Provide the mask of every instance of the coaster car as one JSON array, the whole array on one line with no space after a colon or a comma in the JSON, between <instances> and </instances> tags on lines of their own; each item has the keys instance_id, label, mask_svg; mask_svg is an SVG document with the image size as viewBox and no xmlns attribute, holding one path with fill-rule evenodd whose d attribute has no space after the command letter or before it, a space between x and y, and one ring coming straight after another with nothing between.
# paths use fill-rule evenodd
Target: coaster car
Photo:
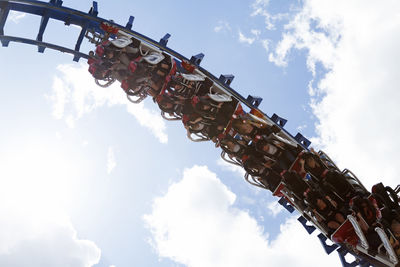
<instances>
[{"instance_id":1,"label":"coaster car","mask_svg":"<svg viewBox=\"0 0 400 267\"><path fill-rule=\"evenodd\" d=\"M197 74L193 73L193 74L178 73L177 75L173 76L171 82L171 86L167 89L172 95L179 96L190 99L195 95L200 96L203 94L199 91L206 85L210 86L214 83L210 79L199 73Z\"/></svg>"},{"instance_id":2,"label":"coaster car","mask_svg":"<svg viewBox=\"0 0 400 267\"><path fill-rule=\"evenodd\" d=\"M186 101L168 93L158 95L154 100L158 105L161 111L161 116L165 119L170 121L175 120L181 120L183 115L182 111L183 111L185 104Z\"/></svg>"},{"instance_id":3,"label":"coaster car","mask_svg":"<svg viewBox=\"0 0 400 267\"><path fill-rule=\"evenodd\" d=\"M242 167L242 162L241 160L248 146L248 142L242 139L241 139L239 135L237 135L234 137L230 135L223 135L223 134L219 136L219 141L218 145L222 148L221 154L221 158L225 161L232 164Z\"/></svg>"},{"instance_id":4,"label":"coaster car","mask_svg":"<svg viewBox=\"0 0 400 267\"><path fill-rule=\"evenodd\" d=\"M203 119L198 113L193 113L188 115L186 114L182 116L182 121L187 131L187 136L191 141L198 142L207 141L211 140L216 141L216 137L220 134L216 131L216 125L212 122L208 120Z\"/></svg>"},{"instance_id":5,"label":"coaster car","mask_svg":"<svg viewBox=\"0 0 400 267\"><path fill-rule=\"evenodd\" d=\"M115 78L112 75L112 71L110 70L111 64L110 62L102 59L92 59L88 70L90 74L91 73L95 80L95 83L99 86L104 88L109 86L115 82Z\"/></svg>"},{"instance_id":6,"label":"coaster car","mask_svg":"<svg viewBox=\"0 0 400 267\"><path fill-rule=\"evenodd\" d=\"M396 192L392 188L388 186L384 186L382 183L378 183L372 187L372 191L373 195L377 200L380 207L386 207L391 210L396 210L400 211L399 197L398 196Z\"/></svg>"}]
</instances>

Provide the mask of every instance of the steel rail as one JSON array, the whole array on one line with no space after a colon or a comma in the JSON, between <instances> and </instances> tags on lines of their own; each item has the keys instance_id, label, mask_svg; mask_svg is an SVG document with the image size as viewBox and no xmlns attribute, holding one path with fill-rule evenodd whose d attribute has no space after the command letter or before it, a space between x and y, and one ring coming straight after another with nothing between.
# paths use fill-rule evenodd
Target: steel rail
<instances>
[{"instance_id":1,"label":"steel rail","mask_svg":"<svg viewBox=\"0 0 400 267\"><path fill-rule=\"evenodd\" d=\"M0 39L1 41L10 42L15 42L29 44L40 46L60 51L60 52L72 54L72 55L77 56L88 59L89 57L88 55L80 52L78 52L72 49L67 48L53 44L34 40L30 39L12 36L0 35Z\"/></svg>"}]
</instances>

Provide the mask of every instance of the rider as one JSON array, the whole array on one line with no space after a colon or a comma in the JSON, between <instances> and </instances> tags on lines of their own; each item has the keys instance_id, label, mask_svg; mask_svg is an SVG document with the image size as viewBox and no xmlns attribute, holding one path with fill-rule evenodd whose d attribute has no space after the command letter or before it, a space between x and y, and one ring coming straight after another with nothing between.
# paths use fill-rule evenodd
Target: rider
<instances>
[{"instance_id":1,"label":"rider","mask_svg":"<svg viewBox=\"0 0 400 267\"><path fill-rule=\"evenodd\" d=\"M306 199L308 203L312 206L314 214L318 221L323 222L327 225L330 229L335 230L345 221L344 215L338 211L338 204L327 195L324 196L316 191L312 190L306 193Z\"/></svg>"}]
</instances>

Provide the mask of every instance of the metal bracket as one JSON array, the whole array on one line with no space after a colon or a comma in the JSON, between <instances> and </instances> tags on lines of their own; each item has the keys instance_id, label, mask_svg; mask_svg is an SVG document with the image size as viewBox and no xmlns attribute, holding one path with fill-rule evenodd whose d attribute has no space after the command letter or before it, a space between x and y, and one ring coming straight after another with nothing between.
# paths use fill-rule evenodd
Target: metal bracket
<instances>
[{"instance_id":1,"label":"metal bracket","mask_svg":"<svg viewBox=\"0 0 400 267\"><path fill-rule=\"evenodd\" d=\"M50 2L48 2L52 5L57 6L62 6L63 2L62 0L50 0Z\"/></svg>"},{"instance_id":2,"label":"metal bracket","mask_svg":"<svg viewBox=\"0 0 400 267\"><path fill-rule=\"evenodd\" d=\"M301 134L299 133L297 133L295 137L293 138L301 144L306 148L308 148L310 146L311 142L312 141L310 141Z\"/></svg>"},{"instance_id":3,"label":"metal bracket","mask_svg":"<svg viewBox=\"0 0 400 267\"><path fill-rule=\"evenodd\" d=\"M293 213L295 209L293 208L295 207L291 206L289 202L283 197L281 197L279 201L277 202L281 205L288 211L291 213Z\"/></svg>"},{"instance_id":4,"label":"metal bracket","mask_svg":"<svg viewBox=\"0 0 400 267\"><path fill-rule=\"evenodd\" d=\"M165 34L163 38L160 39L159 43L163 46L167 46L168 41L171 36L168 32L167 34Z\"/></svg>"},{"instance_id":5,"label":"metal bracket","mask_svg":"<svg viewBox=\"0 0 400 267\"><path fill-rule=\"evenodd\" d=\"M191 57L190 62L195 65L199 66L205 55L202 53L200 53L196 55Z\"/></svg>"},{"instance_id":6,"label":"metal bracket","mask_svg":"<svg viewBox=\"0 0 400 267\"><path fill-rule=\"evenodd\" d=\"M258 107L261 103L263 99L263 98L256 96L248 95L247 99L246 100L251 103L251 105L255 107L255 108L259 108Z\"/></svg>"},{"instance_id":7,"label":"metal bracket","mask_svg":"<svg viewBox=\"0 0 400 267\"><path fill-rule=\"evenodd\" d=\"M92 6L89 11L88 14L91 15L95 17L97 17L98 13L98 3L95 1L93 1Z\"/></svg>"},{"instance_id":8,"label":"metal bracket","mask_svg":"<svg viewBox=\"0 0 400 267\"><path fill-rule=\"evenodd\" d=\"M134 20L134 16L130 16L128 21L125 27L126 29L131 30L132 30L132 28Z\"/></svg>"},{"instance_id":9,"label":"metal bracket","mask_svg":"<svg viewBox=\"0 0 400 267\"><path fill-rule=\"evenodd\" d=\"M312 225L307 225L307 219L302 216L300 216L297 220L302 224L305 229L309 234L313 233L316 229L316 227Z\"/></svg>"},{"instance_id":10,"label":"metal bracket","mask_svg":"<svg viewBox=\"0 0 400 267\"><path fill-rule=\"evenodd\" d=\"M271 120L278 124L279 126L284 127L288 120L283 118L279 116L275 113L274 113L271 118Z\"/></svg>"},{"instance_id":11,"label":"metal bracket","mask_svg":"<svg viewBox=\"0 0 400 267\"><path fill-rule=\"evenodd\" d=\"M230 86L230 85L232 82L234 78L234 76L230 74L228 75L220 75L219 80L220 81L226 85Z\"/></svg>"},{"instance_id":12,"label":"metal bracket","mask_svg":"<svg viewBox=\"0 0 400 267\"><path fill-rule=\"evenodd\" d=\"M354 261L351 263L347 262L346 258L345 257L348 253L348 252L344 247L340 247L337 251L339 255L339 257L343 267L354 267L360 264L356 261Z\"/></svg>"},{"instance_id":13,"label":"metal bracket","mask_svg":"<svg viewBox=\"0 0 400 267\"><path fill-rule=\"evenodd\" d=\"M327 238L324 234L320 233L318 236L319 239L325 251L328 255L332 253L332 252L338 248L338 245L334 244L330 245L327 244Z\"/></svg>"}]
</instances>

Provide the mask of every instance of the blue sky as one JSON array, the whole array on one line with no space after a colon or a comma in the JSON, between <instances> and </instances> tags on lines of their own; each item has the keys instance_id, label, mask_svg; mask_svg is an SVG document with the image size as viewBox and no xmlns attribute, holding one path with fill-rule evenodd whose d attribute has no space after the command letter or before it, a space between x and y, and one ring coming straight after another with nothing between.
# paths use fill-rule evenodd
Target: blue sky
<instances>
[{"instance_id":1,"label":"blue sky","mask_svg":"<svg viewBox=\"0 0 400 267\"><path fill-rule=\"evenodd\" d=\"M74 63L71 56L48 50L43 54L36 53L36 48L12 43L9 48L0 48L1 97L0 118L3 127L0 136L0 219L0 266L25 266L28 258L31 266L281 266L339 266L337 255L326 256L315 235L309 236L288 213L279 209L269 192L256 189L245 182L240 171L221 162L218 150L210 143L193 143L188 140L181 122L167 122L162 120L156 107L150 99L139 105L129 103L118 85L104 89L97 87L87 71L86 62ZM294 135L299 131L313 140L313 145L326 151L340 166L352 169L368 187L379 181L394 187L398 182L399 120L398 111L399 57L400 7L397 2L353 1L285 1L269 0L203 2L185 1L99 1L99 16L124 24L130 15L136 16L133 29L156 40L168 33L172 34L168 46L188 57L202 52L206 55L201 65L214 74L235 74L232 87L244 95L253 94L264 98L260 108L269 115L275 113L290 120L285 128ZM35 38L40 20L36 17L11 14L6 26L6 34ZM79 29L50 21L43 40L73 46ZM64 6L86 11L90 9L91 1L64 0ZM86 43L81 50L86 51L94 48Z\"/></svg>"}]
</instances>

